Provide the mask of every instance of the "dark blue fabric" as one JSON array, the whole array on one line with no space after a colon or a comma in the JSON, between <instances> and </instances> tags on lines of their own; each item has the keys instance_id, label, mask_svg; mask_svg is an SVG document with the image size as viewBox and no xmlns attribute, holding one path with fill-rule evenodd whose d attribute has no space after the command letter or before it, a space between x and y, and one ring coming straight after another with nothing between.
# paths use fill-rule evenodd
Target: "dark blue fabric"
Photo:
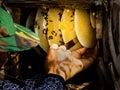
<instances>
[{"instance_id":1,"label":"dark blue fabric","mask_svg":"<svg viewBox=\"0 0 120 90\"><path fill-rule=\"evenodd\" d=\"M65 84L63 78L57 75L51 74L49 74L44 76L42 75L37 75L30 79L26 79L25 81L25 85L21 87L21 86L17 84L12 82L9 80L3 80L5 81L1 80L0 81L0 90L65 90Z\"/></svg>"}]
</instances>

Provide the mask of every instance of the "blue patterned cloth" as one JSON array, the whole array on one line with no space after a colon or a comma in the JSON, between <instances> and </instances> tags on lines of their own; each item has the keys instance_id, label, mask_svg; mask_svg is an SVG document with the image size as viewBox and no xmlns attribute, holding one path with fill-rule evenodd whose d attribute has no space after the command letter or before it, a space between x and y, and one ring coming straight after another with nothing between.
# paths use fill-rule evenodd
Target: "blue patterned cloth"
<instances>
[{"instance_id":1,"label":"blue patterned cloth","mask_svg":"<svg viewBox=\"0 0 120 90\"><path fill-rule=\"evenodd\" d=\"M65 90L65 84L63 78L57 75L51 74L49 74L45 76L43 75L37 75L30 79L27 79L23 82L25 82L25 85L21 86L18 84L14 83L9 80L3 80L5 81L1 80L0 81L0 90Z\"/></svg>"}]
</instances>

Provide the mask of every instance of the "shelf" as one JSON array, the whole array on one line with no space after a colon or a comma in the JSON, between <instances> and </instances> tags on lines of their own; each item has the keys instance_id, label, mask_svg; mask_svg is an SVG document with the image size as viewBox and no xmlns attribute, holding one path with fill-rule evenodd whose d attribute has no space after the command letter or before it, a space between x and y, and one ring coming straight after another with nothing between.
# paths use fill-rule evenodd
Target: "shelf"
<instances>
[{"instance_id":1,"label":"shelf","mask_svg":"<svg viewBox=\"0 0 120 90\"><path fill-rule=\"evenodd\" d=\"M64 7L75 8L79 7L84 8L89 8L91 5L95 5L99 3L103 3L102 2L101 0L10 0L12 1L8 0L10 1L4 1L5 4L9 6L16 7L30 7L34 8L42 6L42 7L46 6L47 7Z\"/></svg>"}]
</instances>

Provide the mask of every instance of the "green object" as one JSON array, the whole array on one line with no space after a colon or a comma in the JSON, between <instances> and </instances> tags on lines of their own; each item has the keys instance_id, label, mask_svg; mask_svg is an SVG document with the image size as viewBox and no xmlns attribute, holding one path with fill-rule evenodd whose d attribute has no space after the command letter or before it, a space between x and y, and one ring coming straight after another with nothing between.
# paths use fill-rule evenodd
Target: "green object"
<instances>
[{"instance_id":1,"label":"green object","mask_svg":"<svg viewBox=\"0 0 120 90\"><path fill-rule=\"evenodd\" d=\"M14 23L11 15L6 11L0 7L0 51L22 51L30 49L33 47L36 47L39 43L39 39L37 35L33 32L27 28L21 25Z\"/></svg>"}]
</instances>

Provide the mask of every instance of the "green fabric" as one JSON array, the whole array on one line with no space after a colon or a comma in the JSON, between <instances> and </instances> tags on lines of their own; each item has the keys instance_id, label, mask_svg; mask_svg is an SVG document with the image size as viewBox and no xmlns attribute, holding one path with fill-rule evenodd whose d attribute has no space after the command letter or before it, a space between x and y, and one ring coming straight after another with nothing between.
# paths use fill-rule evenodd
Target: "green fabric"
<instances>
[{"instance_id":1,"label":"green fabric","mask_svg":"<svg viewBox=\"0 0 120 90\"><path fill-rule=\"evenodd\" d=\"M13 36L9 37L4 37L0 38L0 39L6 43L11 46L14 45L16 45L15 37Z\"/></svg>"},{"instance_id":2,"label":"green fabric","mask_svg":"<svg viewBox=\"0 0 120 90\"><path fill-rule=\"evenodd\" d=\"M15 33L15 29L13 25L13 20L11 15L9 14L7 13L9 12L7 12L0 7L0 26L1 26L7 30L9 34L9 35L13 35Z\"/></svg>"},{"instance_id":3,"label":"green fabric","mask_svg":"<svg viewBox=\"0 0 120 90\"><path fill-rule=\"evenodd\" d=\"M39 43L34 43L33 41L23 38L22 38L19 36L15 34L15 35L10 36L12 37L4 37L0 38L0 42L5 43L1 45L0 46L0 50L1 48L0 52L1 50L6 51L22 51L31 49L31 47L35 46Z\"/></svg>"},{"instance_id":4,"label":"green fabric","mask_svg":"<svg viewBox=\"0 0 120 90\"><path fill-rule=\"evenodd\" d=\"M23 32L30 35L31 36L37 39L38 40L39 40L39 36L33 32L29 29L22 26L18 24L14 23L14 25L21 29L22 30L20 30L15 27L17 29L17 33L18 32L22 31Z\"/></svg>"},{"instance_id":5,"label":"green fabric","mask_svg":"<svg viewBox=\"0 0 120 90\"><path fill-rule=\"evenodd\" d=\"M33 47L36 47L39 43L39 39L37 35L33 32L25 27L22 26L13 22L12 16L6 11L0 7L0 51L22 51L30 49Z\"/></svg>"},{"instance_id":6,"label":"green fabric","mask_svg":"<svg viewBox=\"0 0 120 90\"><path fill-rule=\"evenodd\" d=\"M0 46L2 49L2 50L9 51L20 51L22 50L17 46L16 41L14 36L10 36L12 37L2 37L1 40L2 41L8 45L6 46ZM26 48L21 49L23 50Z\"/></svg>"}]
</instances>

